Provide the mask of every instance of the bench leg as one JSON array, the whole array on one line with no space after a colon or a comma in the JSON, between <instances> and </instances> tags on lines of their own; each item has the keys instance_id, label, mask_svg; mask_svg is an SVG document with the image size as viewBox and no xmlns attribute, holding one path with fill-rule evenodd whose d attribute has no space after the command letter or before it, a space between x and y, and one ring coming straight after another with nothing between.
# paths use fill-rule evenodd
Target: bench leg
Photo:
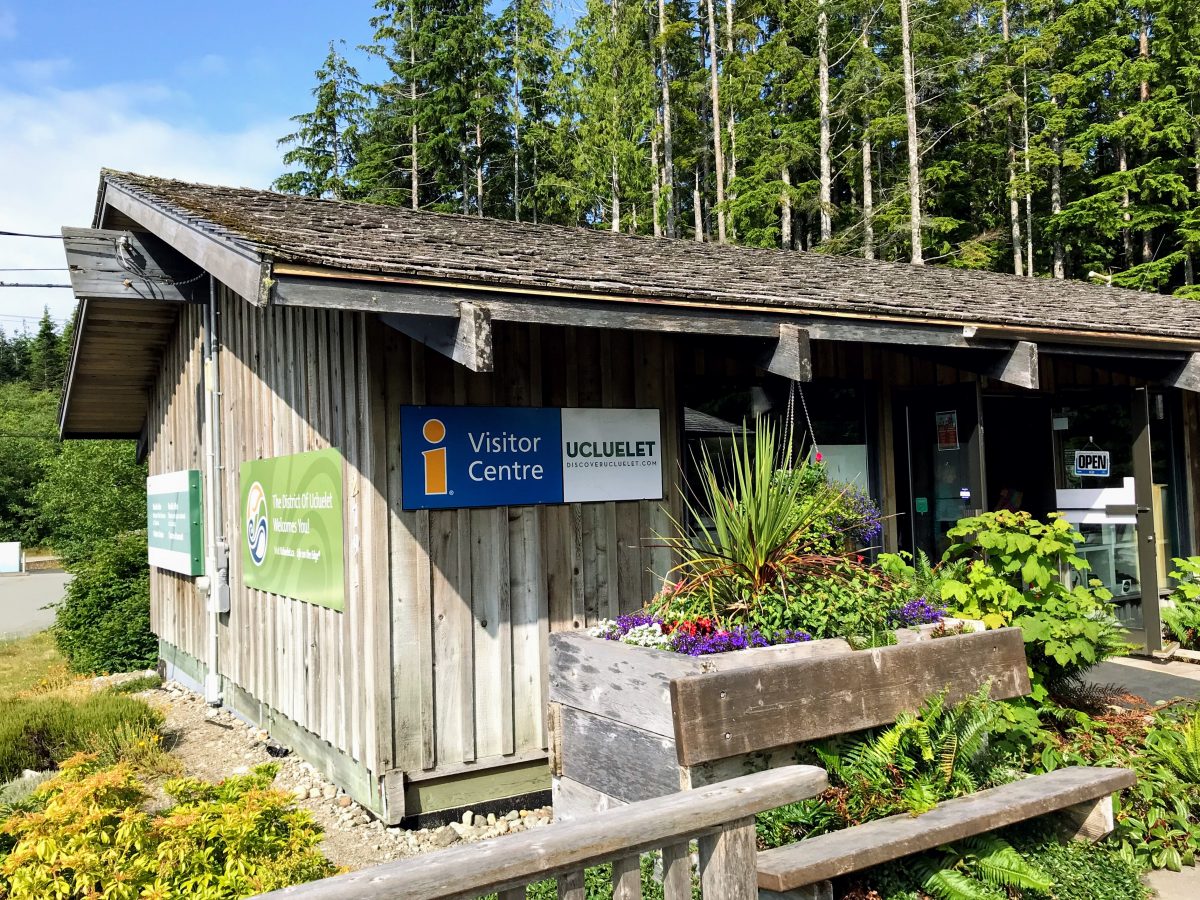
<instances>
[{"instance_id":1,"label":"bench leg","mask_svg":"<svg viewBox=\"0 0 1200 900\"><path fill-rule=\"evenodd\" d=\"M777 892L761 889L758 894L759 900L833 900L832 881L825 880L784 892Z\"/></svg>"},{"instance_id":2,"label":"bench leg","mask_svg":"<svg viewBox=\"0 0 1200 900\"><path fill-rule=\"evenodd\" d=\"M1112 796L1107 796L1095 801L1091 801L1062 809L1060 814L1064 832L1072 840L1095 842L1110 834L1114 828L1114 816Z\"/></svg>"}]
</instances>

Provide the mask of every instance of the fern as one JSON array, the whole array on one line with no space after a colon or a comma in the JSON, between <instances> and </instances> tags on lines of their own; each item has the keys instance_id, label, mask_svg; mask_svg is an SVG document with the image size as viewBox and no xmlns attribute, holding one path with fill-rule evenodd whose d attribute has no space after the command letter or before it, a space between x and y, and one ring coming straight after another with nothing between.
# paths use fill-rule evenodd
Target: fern
<instances>
[{"instance_id":1,"label":"fern","mask_svg":"<svg viewBox=\"0 0 1200 900\"><path fill-rule=\"evenodd\" d=\"M1052 886L1052 878L1031 863L1006 841L994 835L987 834L969 838L940 849L936 855L917 863L924 890L940 900L973 900L1008 896L1009 889L1049 892Z\"/></svg>"},{"instance_id":2,"label":"fern","mask_svg":"<svg viewBox=\"0 0 1200 900\"><path fill-rule=\"evenodd\" d=\"M1180 730L1168 730L1161 732L1150 748L1151 752L1182 781L1191 784L1200 784L1200 714L1192 716Z\"/></svg>"}]
</instances>

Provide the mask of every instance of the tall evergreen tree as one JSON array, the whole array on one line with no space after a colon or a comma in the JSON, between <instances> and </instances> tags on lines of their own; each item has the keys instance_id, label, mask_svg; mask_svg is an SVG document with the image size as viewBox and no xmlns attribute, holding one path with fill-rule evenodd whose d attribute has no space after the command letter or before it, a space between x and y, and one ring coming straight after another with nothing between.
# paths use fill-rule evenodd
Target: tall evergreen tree
<instances>
[{"instance_id":1,"label":"tall evergreen tree","mask_svg":"<svg viewBox=\"0 0 1200 900\"><path fill-rule=\"evenodd\" d=\"M276 179L273 186L280 191L316 197L346 198L353 195L354 187L350 175L356 164L366 103L357 71L338 50L334 41L330 41L328 55L315 74L317 83L312 92L317 102L313 111L291 117L298 129L279 140L279 146L291 147L283 156L284 164L295 168Z\"/></svg>"}]
</instances>

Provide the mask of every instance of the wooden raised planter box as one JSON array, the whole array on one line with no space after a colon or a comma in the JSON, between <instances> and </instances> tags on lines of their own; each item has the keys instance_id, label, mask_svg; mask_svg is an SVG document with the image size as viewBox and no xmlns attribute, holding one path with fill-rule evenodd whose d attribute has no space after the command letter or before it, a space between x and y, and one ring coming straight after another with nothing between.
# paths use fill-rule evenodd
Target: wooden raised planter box
<instances>
[{"instance_id":1,"label":"wooden raised planter box","mask_svg":"<svg viewBox=\"0 0 1200 900\"><path fill-rule=\"evenodd\" d=\"M840 638L694 657L620 643L574 631L550 635L549 708L555 815L563 819L710 784L755 771L792 763L798 743L891 723L901 711L915 711L929 696L946 689L952 702L969 695L990 679L993 698L1022 696L1029 690L1021 631L1012 628L929 639L930 627L902 633L899 645L855 652Z\"/></svg>"}]
</instances>

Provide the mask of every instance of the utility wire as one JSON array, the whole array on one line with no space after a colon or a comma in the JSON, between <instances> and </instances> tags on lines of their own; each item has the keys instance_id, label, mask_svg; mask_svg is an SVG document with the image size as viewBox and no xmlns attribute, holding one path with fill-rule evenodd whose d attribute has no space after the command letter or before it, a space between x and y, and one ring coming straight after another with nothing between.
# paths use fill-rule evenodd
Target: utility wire
<instances>
[{"instance_id":1,"label":"utility wire","mask_svg":"<svg viewBox=\"0 0 1200 900\"><path fill-rule=\"evenodd\" d=\"M36 267L14 268L6 268L0 267L0 272L23 272L46 271L70 271L70 269L66 267Z\"/></svg>"},{"instance_id":2,"label":"utility wire","mask_svg":"<svg viewBox=\"0 0 1200 900\"><path fill-rule=\"evenodd\" d=\"M0 281L0 288L70 288L73 286L69 284L41 283L18 283L4 282Z\"/></svg>"},{"instance_id":3,"label":"utility wire","mask_svg":"<svg viewBox=\"0 0 1200 900\"><path fill-rule=\"evenodd\" d=\"M6 236L32 238L62 240L62 235L37 234L33 233L16 232L4 230L0 230L0 236Z\"/></svg>"}]
</instances>

